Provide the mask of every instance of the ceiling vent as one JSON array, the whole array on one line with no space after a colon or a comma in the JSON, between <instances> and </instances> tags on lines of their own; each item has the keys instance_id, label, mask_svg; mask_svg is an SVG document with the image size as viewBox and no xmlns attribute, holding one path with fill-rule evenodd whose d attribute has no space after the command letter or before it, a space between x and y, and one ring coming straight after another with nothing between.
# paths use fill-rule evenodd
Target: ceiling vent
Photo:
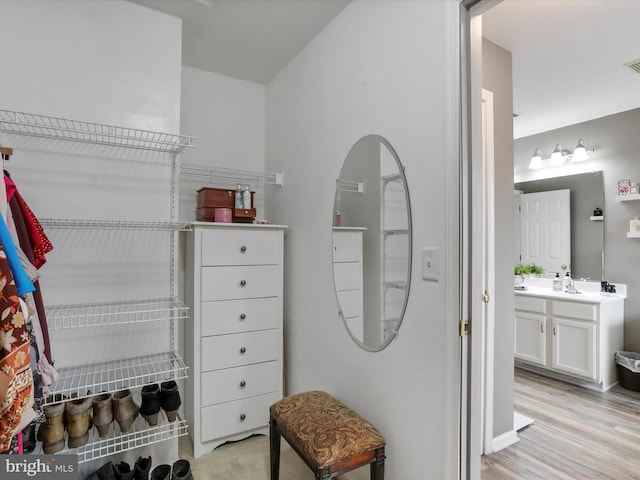
<instances>
[{"instance_id":1,"label":"ceiling vent","mask_svg":"<svg viewBox=\"0 0 640 480\"><path fill-rule=\"evenodd\" d=\"M633 70L637 73L640 73L640 59L636 59L636 60L626 63L623 65L627 66Z\"/></svg>"}]
</instances>

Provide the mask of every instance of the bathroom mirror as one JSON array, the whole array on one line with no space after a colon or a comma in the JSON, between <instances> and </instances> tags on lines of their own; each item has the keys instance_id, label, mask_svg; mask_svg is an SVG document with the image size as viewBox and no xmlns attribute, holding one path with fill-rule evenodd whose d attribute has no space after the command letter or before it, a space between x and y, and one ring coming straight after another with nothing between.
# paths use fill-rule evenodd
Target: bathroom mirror
<instances>
[{"instance_id":1,"label":"bathroom mirror","mask_svg":"<svg viewBox=\"0 0 640 480\"><path fill-rule=\"evenodd\" d=\"M368 135L357 141L350 150L343 164L336 185L332 223L333 237L333 260L334 282L340 315L349 333L356 343L367 350L378 351L387 346L398 332L405 311L410 287L412 242L410 201L404 170L396 153L387 140L377 135Z\"/></svg>"},{"instance_id":2,"label":"bathroom mirror","mask_svg":"<svg viewBox=\"0 0 640 480\"><path fill-rule=\"evenodd\" d=\"M587 173L515 183L515 190L526 193L533 193L570 189L571 243L571 273L574 278L583 278L599 282L604 277L604 217L599 218L593 214L596 208L604 209L604 194L603 171L596 171ZM516 232L519 232L519 222L516 226ZM516 235L517 239L519 245L519 235Z\"/></svg>"}]
</instances>

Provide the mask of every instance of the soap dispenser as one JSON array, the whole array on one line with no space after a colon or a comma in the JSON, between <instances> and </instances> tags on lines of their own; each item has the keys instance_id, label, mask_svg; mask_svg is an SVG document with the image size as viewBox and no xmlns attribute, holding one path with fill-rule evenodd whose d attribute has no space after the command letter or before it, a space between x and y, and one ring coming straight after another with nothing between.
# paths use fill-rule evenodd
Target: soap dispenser
<instances>
[{"instance_id":1,"label":"soap dispenser","mask_svg":"<svg viewBox=\"0 0 640 480\"><path fill-rule=\"evenodd\" d=\"M572 281L571 277L570 272L566 272L565 276L563 280L563 288L566 289L567 289L568 286L571 285Z\"/></svg>"},{"instance_id":2,"label":"soap dispenser","mask_svg":"<svg viewBox=\"0 0 640 480\"><path fill-rule=\"evenodd\" d=\"M563 286L562 280L560 277L559 273L556 273L556 275L553 281L552 287L554 292L562 292Z\"/></svg>"}]
</instances>

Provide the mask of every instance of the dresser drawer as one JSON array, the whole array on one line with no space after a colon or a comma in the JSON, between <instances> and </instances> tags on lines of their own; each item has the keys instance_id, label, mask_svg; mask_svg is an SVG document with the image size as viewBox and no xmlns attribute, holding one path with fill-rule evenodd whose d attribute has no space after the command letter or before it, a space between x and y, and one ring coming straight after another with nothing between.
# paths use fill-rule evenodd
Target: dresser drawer
<instances>
[{"instance_id":1,"label":"dresser drawer","mask_svg":"<svg viewBox=\"0 0 640 480\"><path fill-rule=\"evenodd\" d=\"M279 263L279 232L266 230L262 231L257 230L229 229L217 229L202 232L202 243L201 262L202 266L225 265L242 265L275 264Z\"/></svg>"},{"instance_id":2,"label":"dresser drawer","mask_svg":"<svg viewBox=\"0 0 640 480\"><path fill-rule=\"evenodd\" d=\"M201 336L217 335L278 328L280 315L279 306L279 298L275 297L261 298L204 302L201 309Z\"/></svg>"},{"instance_id":3,"label":"dresser drawer","mask_svg":"<svg viewBox=\"0 0 640 480\"><path fill-rule=\"evenodd\" d=\"M240 299L260 297L273 297L279 294L280 277L278 265L262 265L260 266L234 266L212 267L202 267L201 297L203 301Z\"/></svg>"},{"instance_id":4,"label":"dresser drawer","mask_svg":"<svg viewBox=\"0 0 640 480\"><path fill-rule=\"evenodd\" d=\"M515 310L522 311L526 311L545 314L546 312L546 301L544 298L532 297L521 295L515 294Z\"/></svg>"},{"instance_id":5,"label":"dresser drawer","mask_svg":"<svg viewBox=\"0 0 640 480\"><path fill-rule=\"evenodd\" d=\"M362 232L333 231L333 262L340 262L353 261L358 262L362 261Z\"/></svg>"},{"instance_id":6,"label":"dresser drawer","mask_svg":"<svg viewBox=\"0 0 640 480\"><path fill-rule=\"evenodd\" d=\"M282 397L276 393L264 395L202 408L200 420L201 430L201 443L265 426L269 424L269 407Z\"/></svg>"},{"instance_id":7,"label":"dresser drawer","mask_svg":"<svg viewBox=\"0 0 640 480\"><path fill-rule=\"evenodd\" d=\"M207 372L201 375L201 403L203 407L242 399L270 393L277 392L279 383L278 361L263 363Z\"/></svg>"},{"instance_id":8,"label":"dresser drawer","mask_svg":"<svg viewBox=\"0 0 640 480\"><path fill-rule=\"evenodd\" d=\"M269 361L278 359L281 354L281 329L205 337L201 338L201 356L203 372Z\"/></svg>"},{"instance_id":9,"label":"dresser drawer","mask_svg":"<svg viewBox=\"0 0 640 480\"><path fill-rule=\"evenodd\" d=\"M333 266L334 270L335 286L337 291L353 289L362 289L363 279L362 263L358 262L349 262L347 263L334 263Z\"/></svg>"},{"instance_id":10,"label":"dresser drawer","mask_svg":"<svg viewBox=\"0 0 640 480\"><path fill-rule=\"evenodd\" d=\"M593 321L597 320L597 307L595 304L559 301L552 301L552 312L554 316L559 316L580 319Z\"/></svg>"}]
</instances>

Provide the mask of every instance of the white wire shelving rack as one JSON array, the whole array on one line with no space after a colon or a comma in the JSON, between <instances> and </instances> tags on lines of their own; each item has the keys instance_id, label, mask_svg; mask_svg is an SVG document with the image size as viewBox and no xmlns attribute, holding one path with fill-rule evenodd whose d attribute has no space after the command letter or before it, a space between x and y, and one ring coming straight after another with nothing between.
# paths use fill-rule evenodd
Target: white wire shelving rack
<instances>
[{"instance_id":1,"label":"white wire shelving rack","mask_svg":"<svg viewBox=\"0 0 640 480\"><path fill-rule=\"evenodd\" d=\"M183 163L180 167L180 175L183 177L193 177L201 179L220 180L227 180L235 182L284 186L284 174L281 172L263 172L234 169L194 163Z\"/></svg>"},{"instance_id":2,"label":"white wire shelving rack","mask_svg":"<svg viewBox=\"0 0 640 480\"><path fill-rule=\"evenodd\" d=\"M92 429L88 443L76 449L66 449L59 453L68 454L77 454L79 463L82 463L112 455L123 451L149 445L188 434L188 426L186 420L179 417L173 422L168 422L165 416L161 415L162 420L158 422L157 426L149 427L140 416L135 420L129 432L125 433L120 432L115 421L111 424L111 431L107 437L99 438L96 431Z\"/></svg>"},{"instance_id":3,"label":"white wire shelving rack","mask_svg":"<svg viewBox=\"0 0 640 480\"><path fill-rule=\"evenodd\" d=\"M15 134L93 144L112 146L171 153L178 153L185 148L193 148L194 137L143 130L68 119L64 118L0 109L0 131Z\"/></svg>"},{"instance_id":4,"label":"white wire shelving rack","mask_svg":"<svg viewBox=\"0 0 640 480\"><path fill-rule=\"evenodd\" d=\"M169 221L68 219L40 218L43 228L86 230L145 230L170 232L171 237L169 257L170 292L169 297L86 304L45 306L50 330L92 327L106 327L157 321L167 321L170 329L169 351L58 368L58 380L51 386L43 404L54 403L55 398L86 398L101 392L111 393L125 389L132 389L169 380L187 378L188 368L177 354L176 321L188 318L188 309L176 296L176 278L178 269L177 248L177 232L191 230L191 223L177 222L177 184L179 172L178 154L187 148L194 148L195 137L116 126L22 112L0 109L0 132L10 134L64 141L157 152L170 154L171 179L169 196L171 209ZM139 417L132 432L120 433L115 425L107 438L101 439L92 428L90 441L84 446L62 453L77 453L80 463L188 434L187 422L181 419L171 423L165 422L151 428Z\"/></svg>"}]
</instances>

